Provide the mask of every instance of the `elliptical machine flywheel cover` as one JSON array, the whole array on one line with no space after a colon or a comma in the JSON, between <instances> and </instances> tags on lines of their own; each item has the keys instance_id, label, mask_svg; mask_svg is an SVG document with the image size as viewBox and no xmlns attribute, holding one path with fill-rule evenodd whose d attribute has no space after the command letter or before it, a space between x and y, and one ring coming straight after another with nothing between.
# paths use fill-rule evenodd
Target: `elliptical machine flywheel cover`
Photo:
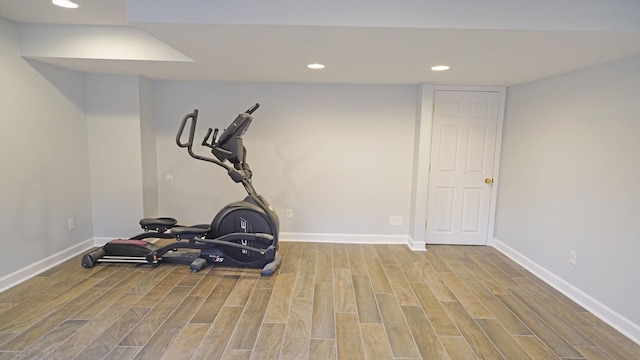
<instances>
[{"instance_id":1,"label":"elliptical machine flywheel cover","mask_svg":"<svg viewBox=\"0 0 640 360\"><path fill-rule=\"evenodd\" d=\"M219 212L212 222L210 233L205 237L213 239L231 233L263 233L273 235L273 231L270 226L263 211L259 207L245 202L229 204ZM262 267L267 263L273 261L265 256L255 252L229 246L220 245L220 249L225 255L225 263L230 266L255 267ZM271 245L263 242L248 239L232 241L236 243L260 249L266 249Z\"/></svg>"}]
</instances>

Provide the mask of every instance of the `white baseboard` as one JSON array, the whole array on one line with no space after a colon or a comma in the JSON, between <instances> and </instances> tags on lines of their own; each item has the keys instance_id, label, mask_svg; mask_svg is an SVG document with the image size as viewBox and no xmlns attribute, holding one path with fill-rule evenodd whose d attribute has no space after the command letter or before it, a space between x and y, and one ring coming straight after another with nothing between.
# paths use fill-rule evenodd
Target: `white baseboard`
<instances>
[{"instance_id":1,"label":"white baseboard","mask_svg":"<svg viewBox=\"0 0 640 360\"><path fill-rule=\"evenodd\" d=\"M508 257L569 298L623 334L636 343L640 345L640 325L634 323L608 307L601 303L597 300L533 261L494 237L493 242L493 247Z\"/></svg>"},{"instance_id":2,"label":"white baseboard","mask_svg":"<svg viewBox=\"0 0 640 360\"><path fill-rule=\"evenodd\" d=\"M408 237L408 242L407 244L411 250L416 251L426 251L426 242L424 241L417 241L410 237Z\"/></svg>"},{"instance_id":3,"label":"white baseboard","mask_svg":"<svg viewBox=\"0 0 640 360\"><path fill-rule=\"evenodd\" d=\"M417 248L414 249L409 236L405 235L388 235L366 234L341 234L309 233L293 233L281 232L279 239L280 241L301 242L337 243L366 244L404 244L408 246L413 250L420 250Z\"/></svg>"},{"instance_id":4,"label":"white baseboard","mask_svg":"<svg viewBox=\"0 0 640 360\"><path fill-rule=\"evenodd\" d=\"M25 281L71 258L94 247L94 239L88 239L71 247L49 256L43 259L11 273L0 278L0 292L4 291ZM80 263L78 263L78 267L80 268Z\"/></svg>"},{"instance_id":5,"label":"white baseboard","mask_svg":"<svg viewBox=\"0 0 640 360\"><path fill-rule=\"evenodd\" d=\"M418 251L426 251L426 242L415 241L406 235L388 235L366 234L338 234L316 233L298 233L280 232L279 241L303 242L338 243L373 244L406 244L411 250ZM94 237L94 246L98 247L103 246L108 242L117 237Z\"/></svg>"}]
</instances>

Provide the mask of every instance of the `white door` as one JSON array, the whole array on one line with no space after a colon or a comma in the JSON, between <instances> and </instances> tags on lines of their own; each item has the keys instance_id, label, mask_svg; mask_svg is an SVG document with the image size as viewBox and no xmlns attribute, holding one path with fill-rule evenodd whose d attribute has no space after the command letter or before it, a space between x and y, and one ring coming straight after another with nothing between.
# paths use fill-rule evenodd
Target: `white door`
<instances>
[{"instance_id":1,"label":"white door","mask_svg":"<svg viewBox=\"0 0 640 360\"><path fill-rule=\"evenodd\" d=\"M487 240L491 200L493 169L500 101L499 92L437 91L435 93L428 195L427 226L427 244L448 244L487 245Z\"/></svg>"}]
</instances>

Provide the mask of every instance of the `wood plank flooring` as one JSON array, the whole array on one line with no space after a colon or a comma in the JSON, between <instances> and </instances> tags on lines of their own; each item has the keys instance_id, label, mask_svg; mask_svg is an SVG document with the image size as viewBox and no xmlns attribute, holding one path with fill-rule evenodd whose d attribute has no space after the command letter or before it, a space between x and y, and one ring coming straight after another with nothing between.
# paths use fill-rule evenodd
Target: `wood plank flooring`
<instances>
[{"instance_id":1,"label":"wood plank flooring","mask_svg":"<svg viewBox=\"0 0 640 360\"><path fill-rule=\"evenodd\" d=\"M78 256L0 294L0 359L371 359L640 359L640 347L490 247L429 246L427 252L411 252L405 245L367 245L281 242L284 261L273 277L259 277L259 270L217 267L191 274L186 266L164 264L157 267L122 264L100 264L92 269L82 269Z\"/></svg>"}]
</instances>

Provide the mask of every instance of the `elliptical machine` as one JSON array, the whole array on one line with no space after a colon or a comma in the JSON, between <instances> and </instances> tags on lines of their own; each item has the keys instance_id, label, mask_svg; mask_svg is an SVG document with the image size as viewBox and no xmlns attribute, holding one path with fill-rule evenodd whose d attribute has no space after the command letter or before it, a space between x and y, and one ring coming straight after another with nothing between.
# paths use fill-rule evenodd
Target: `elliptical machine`
<instances>
[{"instance_id":1,"label":"elliptical machine","mask_svg":"<svg viewBox=\"0 0 640 360\"><path fill-rule=\"evenodd\" d=\"M246 160L247 151L243 144L242 136L247 130L252 120L252 114L261 105L257 103L246 111L238 115L216 140L218 129L209 129L201 145L210 148L213 158L194 153L193 147L198 115L197 109L183 118L176 136L176 142L179 147L187 148L188 154L195 159L215 164L225 169L233 181L242 184L248 195L243 200L229 204L220 210L211 223L188 226L177 225L177 221L172 218L146 218L139 221L144 232L129 239L115 239L82 257L82 267L91 268L99 262L147 263L151 264L166 263L190 264L191 271L200 271L207 263L238 267L262 268L261 275L272 275L283 259L278 252L279 219L276 213L266 200L257 193L251 182L252 173ZM190 120L188 140L183 143L183 133Z\"/></svg>"}]
</instances>

